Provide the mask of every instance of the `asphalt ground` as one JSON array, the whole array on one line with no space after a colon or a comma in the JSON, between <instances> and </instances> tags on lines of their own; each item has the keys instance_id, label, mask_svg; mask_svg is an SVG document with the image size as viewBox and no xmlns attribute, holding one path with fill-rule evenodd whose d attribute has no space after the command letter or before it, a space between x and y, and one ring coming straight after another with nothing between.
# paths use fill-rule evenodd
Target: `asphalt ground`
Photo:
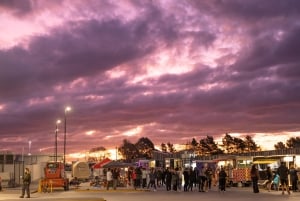
<instances>
[{"instance_id":1,"label":"asphalt ground","mask_svg":"<svg viewBox=\"0 0 300 201\"><path fill-rule=\"evenodd\" d=\"M233 201L237 200L250 201L258 201L256 200L265 201L280 201L284 200L295 201L300 201L300 192L292 192L291 195L286 194L282 195L280 191L273 191L269 192L263 189L260 189L260 193L253 193L251 187L235 187L227 188L225 192L219 192L216 186L209 191L204 193L196 191L190 192L182 192L166 191L165 188L160 188L156 191L150 190L135 190L131 188L119 188L115 190L112 189L108 190L101 188L94 188L87 185L83 185L76 189L72 188L68 191L64 191L61 189L54 189L54 191L49 193L44 193L38 192L34 186L31 187L32 193L30 199L37 200L50 200L73 201L78 201L82 200L87 201L161 201L159 200L168 201L197 201L201 200L214 201ZM0 193L0 200L14 201L15 200L29 200L29 198L19 198L21 192L21 188L6 189L5 188Z\"/></svg>"}]
</instances>

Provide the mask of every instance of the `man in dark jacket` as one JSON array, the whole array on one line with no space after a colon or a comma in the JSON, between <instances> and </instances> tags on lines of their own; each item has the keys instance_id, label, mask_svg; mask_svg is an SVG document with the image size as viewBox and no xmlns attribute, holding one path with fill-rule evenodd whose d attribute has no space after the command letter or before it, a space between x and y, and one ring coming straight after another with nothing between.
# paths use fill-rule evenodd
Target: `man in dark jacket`
<instances>
[{"instance_id":1,"label":"man in dark jacket","mask_svg":"<svg viewBox=\"0 0 300 201\"><path fill-rule=\"evenodd\" d=\"M288 193L289 194L290 194L289 187L288 177L289 171L284 162L283 161L277 171L278 175L279 173L280 179L280 180L282 188L282 194L284 194L284 190L286 189Z\"/></svg>"},{"instance_id":2,"label":"man in dark jacket","mask_svg":"<svg viewBox=\"0 0 300 201\"><path fill-rule=\"evenodd\" d=\"M219 190L225 192L226 184L226 179L227 175L224 169L224 167L221 167L221 169L218 176L219 176Z\"/></svg>"},{"instance_id":3,"label":"man in dark jacket","mask_svg":"<svg viewBox=\"0 0 300 201\"><path fill-rule=\"evenodd\" d=\"M30 198L30 191L31 175L29 169L30 168L25 168L24 176L22 177L23 181L22 190L22 196L21 194L20 198L24 198L25 193L26 191L27 197L25 198Z\"/></svg>"}]
</instances>

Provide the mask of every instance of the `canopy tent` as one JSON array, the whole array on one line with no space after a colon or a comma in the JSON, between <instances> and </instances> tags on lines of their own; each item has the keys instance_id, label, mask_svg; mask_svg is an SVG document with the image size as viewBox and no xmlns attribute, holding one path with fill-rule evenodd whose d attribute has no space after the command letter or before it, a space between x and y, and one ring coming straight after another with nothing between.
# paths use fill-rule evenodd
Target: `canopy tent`
<instances>
[{"instance_id":1,"label":"canopy tent","mask_svg":"<svg viewBox=\"0 0 300 201\"><path fill-rule=\"evenodd\" d=\"M101 161L97 163L93 166L94 169L98 169L101 168L108 163L112 161L108 158L106 158Z\"/></svg>"}]
</instances>

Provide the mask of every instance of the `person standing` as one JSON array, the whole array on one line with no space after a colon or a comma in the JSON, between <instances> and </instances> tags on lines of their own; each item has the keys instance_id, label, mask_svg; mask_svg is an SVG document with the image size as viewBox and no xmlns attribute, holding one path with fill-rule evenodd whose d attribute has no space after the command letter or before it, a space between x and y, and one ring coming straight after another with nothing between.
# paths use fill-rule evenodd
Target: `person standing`
<instances>
[{"instance_id":1,"label":"person standing","mask_svg":"<svg viewBox=\"0 0 300 201\"><path fill-rule=\"evenodd\" d=\"M0 191L2 191L2 179L0 175Z\"/></svg>"},{"instance_id":2,"label":"person standing","mask_svg":"<svg viewBox=\"0 0 300 201\"><path fill-rule=\"evenodd\" d=\"M113 183L113 189L116 190L118 183L120 175L119 169L117 168L115 168L112 173Z\"/></svg>"},{"instance_id":3,"label":"person standing","mask_svg":"<svg viewBox=\"0 0 300 201\"><path fill-rule=\"evenodd\" d=\"M213 171L211 167L209 165L205 172L206 177L207 181L207 186L209 191L211 188L213 174Z\"/></svg>"},{"instance_id":4,"label":"person standing","mask_svg":"<svg viewBox=\"0 0 300 201\"><path fill-rule=\"evenodd\" d=\"M205 187L206 183L205 185L206 181L205 170L204 166L202 166L199 171L198 178L199 176L199 184L198 188L199 192L205 192Z\"/></svg>"},{"instance_id":5,"label":"person standing","mask_svg":"<svg viewBox=\"0 0 300 201\"><path fill-rule=\"evenodd\" d=\"M136 170L136 184L139 189L141 187L142 175L142 167L137 167Z\"/></svg>"},{"instance_id":6,"label":"person standing","mask_svg":"<svg viewBox=\"0 0 300 201\"><path fill-rule=\"evenodd\" d=\"M284 162L283 161L277 171L278 175L279 173L280 180L282 191L282 195L284 194L285 188L288 193L289 194L290 194L289 187L288 177L289 171Z\"/></svg>"},{"instance_id":7,"label":"person standing","mask_svg":"<svg viewBox=\"0 0 300 201\"><path fill-rule=\"evenodd\" d=\"M226 179L227 175L224 169L224 167L221 167L221 169L218 175L219 181L219 190L225 192L226 184Z\"/></svg>"},{"instance_id":8,"label":"person standing","mask_svg":"<svg viewBox=\"0 0 300 201\"><path fill-rule=\"evenodd\" d=\"M280 179L278 173L275 173L275 174L274 178L272 182L274 185L274 190L278 191L279 189L279 181Z\"/></svg>"},{"instance_id":9,"label":"person standing","mask_svg":"<svg viewBox=\"0 0 300 201\"><path fill-rule=\"evenodd\" d=\"M136 170L135 168L132 172L131 177L133 181L133 184L135 191L137 187L137 179L136 174Z\"/></svg>"},{"instance_id":10,"label":"person standing","mask_svg":"<svg viewBox=\"0 0 300 201\"><path fill-rule=\"evenodd\" d=\"M270 167L268 166L266 170L267 180L266 187L268 191L269 192L270 192L272 183L273 175Z\"/></svg>"},{"instance_id":11,"label":"person standing","mask_svg":"<svg viewBox=\"0 0 300 201\"><path fill-rule=\"evenodd\" d=\"M24 198L25 193L26 191L27 197L25 198L30 198L30 190L31 178L31 174L29 168L25 168L24 175L22 178L23 183L22 188L22 193L20 197L20 198Z\"/></svg>"},{"instance_id":12,"label":"person standing","mask_svg":"<svg viewBox=\"0 0 300 201\"><path fill-rule=\"evenodd\" d=\"M189 172L187 168L185 168L183 172L184 182L184 192L187 192L188 191L189 181Z\"/></svg>"},{"instance_id":13,"label":"person standing","mask_svg":"<svg viewBox=\"0 0 300 201\"><path fill-rule=\"evenodd\" d=\"M182 168L180 167L181 168L177 168L178 182L178 190L181 191L182 187Z\"/></svg>"},{"instance_id":14,"label":"person standing","mask_svg":"<svg viewBox=\"0 0 300 201\"><path fill-rule=\"evenodd\" d=\"M298 178L297 171L292 164L291 167L289 171L290 171L289 174L290 172L290 177L292 184L292 190L293 192L297 192L298 188L297 182L298 184Z\"/></svg>"},{"instance_id":15,"label":"person standing","mask_svg":"<svg viewBox=\"0 0 300 201\"><path fill-rule=\"evenodd\" d=\"M172 185L172 189L173 191L177 191L178 189L177 190L178 186L178 181L179 177L177 173L178 168L177 168L174 170L173 168L172 173L172 177L171 181Z\"/></svg>"},{"instance_id":16,"label":"person standing","mask_svg":"<svg viewBox=\"0 0 300 201\"><path fill-rule=\"evenodd\" d=\"M193 189L193 188L196 182L197 178L197 170L195 167L194 170L191 166L189 173L189 182L188 191L190 190L192 193Z\"/></svg>"},{"instance_id":17,"label":"person standing","mask_svg":"<svg viewBox=\"0 0 300 201\"><path fill-rule=\"evenodd\" d=\"M253 193L259 193L258 183L259 175L258 169L257 169L255 164L253 164L250 172L252 182L253 188Z\"/></svg>"},{"instance_id":18,"label":"person standing","mask_svg":"<svg viewBox=\"0 0 300 201\"><path fill-rule=\"evenodd\" d=\"M149 182L147 188L150 189L148 188L153 187L155 192L156 190L156 180L157 176L156 171L154 168L151 168L149 175Z\"/></svg>"},{"instance_id":19,"label":"person standing","mask_svg":"<svg viewBox=\"0 0 300 201\"><path fill-rule=\"evenodd\" d=\"M172 174L170 170L169 169L168 167L166 170L166 177L165 175L166 179L166 190L169 191L171 190L172 186Z\"/></svg>"},{"instance_id":20,"label":"person standing","mask_svg":"<svg viewBox=\"0 0 300 201\"><path fill-rule=\"evenodd\" d=\"M109 190L109 188L112 184L112 173L110 168L109 167L106 174L107 184L106 189Z\"/></svg>"},{"instance_id":21,"label":"person standing","mask_svg":"<svg viewBox=\"0 0 300 201\"><path fill-rule=\"evenodd\" d=\"M147 168L142 168L142 188L146 188L147 184L147 177L148 173L146 169Z\"/></svg>"}]
</instances>

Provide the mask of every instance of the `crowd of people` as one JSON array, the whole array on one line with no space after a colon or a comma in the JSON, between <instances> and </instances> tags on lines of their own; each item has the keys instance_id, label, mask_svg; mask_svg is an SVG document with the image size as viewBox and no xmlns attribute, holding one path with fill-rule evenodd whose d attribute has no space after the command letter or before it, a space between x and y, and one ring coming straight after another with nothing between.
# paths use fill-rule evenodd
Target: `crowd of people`
<instances>
[{"instance_id":1,"label":"crowd of people","mask_svg":"<svg viewBox=\"0 0 300 201\"><path fill-rule=\"evenodd\" d=\"M200 166L202 167L188 168L154 168L132 167L128 169L126 176L127 185L131 186L135 189L149 189L155 191L159 188L165 188L166 191L180 191L187 192L191 191L206 192L210 190L213 186L217 186L219 191L225 192L228 184L228 176L224 168L224 167L217 168L209 166ZM272 171L269 166L265 171L266 181L265 186L267 191L271 191L271 189L278 190L281 188L283 195L286 191L290 195L289 180L291 183L291 189L294 193L298 191L298 180L297 171L292 165L289 170L285 165L283 162L277 171ZM107 191L111 185L116 190L120 173L117 168L115 169L108 169L106 175L107 185L106 184ZM253 191L255 193L259 193L259 186L258 181L262 179L258 170L257 165L253 164L250 172L251 176ZM289 174L290 179L287 178Z\"/></svg>"},{"instance_id":2,"label":"crowd of people","mask_svg":"<svg viewBox=\"0 0 300 201\"><path fill-rule=\"evenodd\" d=\"M289 195L290 193L290 186L289 179L291 183L291 188L293 192L297 192L299 190L298 187L298 175L297 171L292 164L289 170L284 163L284 161L274 173L269 166L267 168L265 173L267 181L266 184L266 188L270 193L270 191L272 187L272 184L275 190L279 190L279 185L283 194L281 195L285 194L285 190ZM257 166L254 164L251 169L250 173L252 182L253 190L254 193L259 193L258 180L259 182L260 176ZM290 175L290 180L289 178Z\"/></svg>"},{"instance_id":3,"label":"crowd of people","mask_svg":"<svg viewBox=\"0 0 300 201\"><path fill-rule=\"evenodd\" d=\"M151 189L154 191L156 191L158 187L167 189L165 191L182 191L186 192L191 191L207 192L211 189L212 185L218 185L220 191L225 191L226 185L226 180L227 174L222 166L220 170L216 170L209 166L204 168L204 166L200 168L167 168L163 169L159 168L153 168L147 169L142 167L130 168L127 175L128 184L133 186L136 190L138 188L147 189ZM218 184L212 182L218 178Z\"/></svg>"}]
</instances>

